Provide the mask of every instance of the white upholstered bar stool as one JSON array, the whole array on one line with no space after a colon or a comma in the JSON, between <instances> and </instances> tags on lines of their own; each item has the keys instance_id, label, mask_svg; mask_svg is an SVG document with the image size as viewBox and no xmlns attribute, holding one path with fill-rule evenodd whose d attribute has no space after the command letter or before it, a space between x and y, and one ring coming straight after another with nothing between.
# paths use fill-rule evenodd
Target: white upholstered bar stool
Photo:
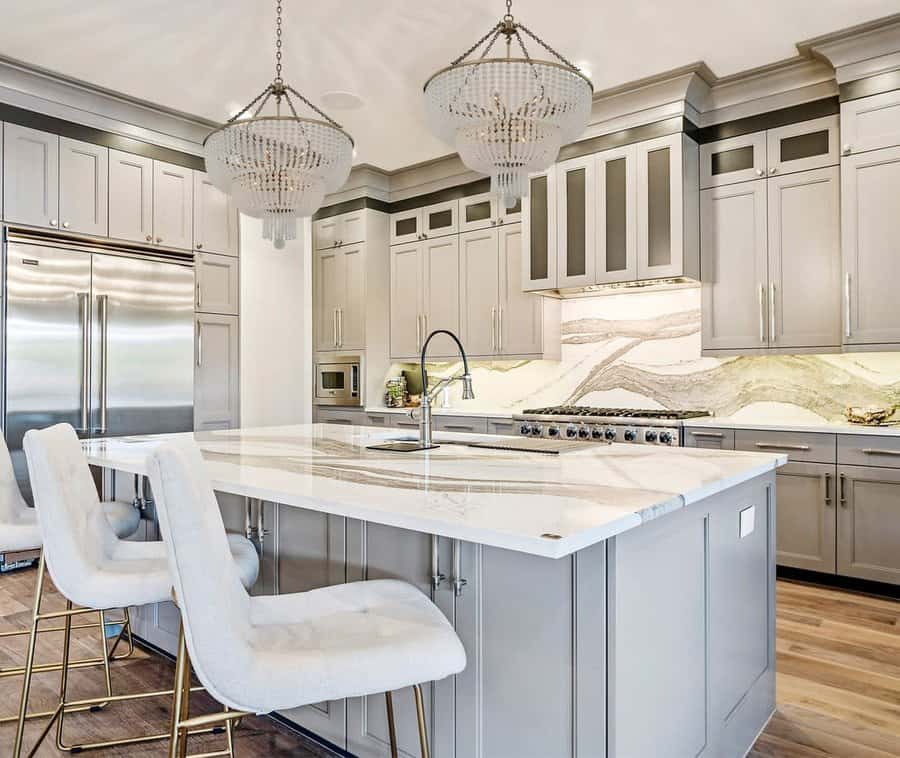
<instances>
[{"instance_id":1,"label":"white upholstered bar stool","mask_svg":"<svg viewBox=\"0 0 900 758\"><path fill-rule=\"evenodd\" d=\"M42 540L35 510L27 505L17 483L11 457L4 436L0 433L0 554L41 551ZM108 621L102 614L97 622L77 625L73 629L102 628L101 641L104 650L103 657L70 662L70 669L103 664L106 654L117 660L128 656L134 651L128 612L125 608L123 619ZM140 522L140 512L129 504L117 502L103 503L104 511L112 529L120 537L128 537L136 531ZM0 669L0 678L22 675L26 669L23 665L9 668ZM109 626L119 627L111 650L107 650L106 631ZM0 631L0 638L29 636L30 630ZM128 652L123 655L116 656L115 651L124 634L128 641ZM39 672L59 670L61 663L50 663L35 667ZM38 572L36 592L42 595L43 585L43 572ZM17 715L0 717L0 724L18 720ZM31 718L49 715L48 713L34 713L26 715ZM55 627L41 632L61 632L63 628Z\"/></svg>"},{"instance_id":2,"label":"white upholstered bar stool","mask_svg":"<svg viewBox=\"0 0 900 758\"><path fill-rule=\"evenodd\" d=\"M32 430L25 435L24 446L39 525L44 546L40 571L45 566L59 591L67 600L65 611L44 613L40 607L40 596L36 596L13 758L19 758L22 748L24 722L31 682L35 638L40 621L52 618L62 619L64 626L59 702L29 755L33 755L55 722L57 748L74 751L168 739L170 732L78 745L66 745L63 741L64 715L73 710L103 703L173 695L176 689L121 695L109 695L72 701L66 695L72 622L75 615L106 609L152 604L170 600L173 586L163 542L130 542L119 539L110 527L77 436L71 426L61 424L42 430ZM255 581L259 566L256 551L246 538L232 535L226 543L230 568L239 579L249 586ZM107 660L105 670L108 688L110 675Z\"/></svg>"},{"instance_id":3,"label":"white upholstered bar stool","mask_svg":"<svg viewBox=\"0 0 900 758\"><path fill-rule=\"evenodd\" d=\"M422 758L429 755L420 683L442 679L465 669L466 654L453 628L437 607L415 587L397 580L363 581L278 596L250 596L242 586L229 558L225 529L210 482L205 476L202 456L194 443L161 444L149 457L148 471L182 617L184 643L197 676L209 693L230 710L225 721L230 736L230 719L249 713L264 713L330 700L385 692L393 755L397 755L390 691L410 686L415 690ZM178 718L169 756L184 755L188 729L223 721L221 713L210 717ZM183 650L178 665L186 666Z\"/></svg>"}]
</instances>

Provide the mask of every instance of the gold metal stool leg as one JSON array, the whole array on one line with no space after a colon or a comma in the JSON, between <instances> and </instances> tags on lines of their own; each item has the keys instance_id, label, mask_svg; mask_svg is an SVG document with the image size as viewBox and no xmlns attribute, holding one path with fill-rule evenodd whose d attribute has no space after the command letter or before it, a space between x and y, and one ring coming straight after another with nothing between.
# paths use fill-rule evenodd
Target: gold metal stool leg
<instances>
[{"instance_id":1,"label":"gold metal stool leg","mask_svg":"<svg viewBox=\"0 0 900 758\"><path fill-rule=\"evenodd\" d=\"M391 758L398 758L398 749L396 733L392 694L389 690L384 693L385 699L386 711L390 743L391 754Z\"/></svg>"},{"instance_id":2,"label":"gold metal stool leg","mask_svg":"<svg viewBox=\"0 0 900 758\"><path fill-rule=\"evenodd\" d=\"M429 751L422 690L420 684L413 685L417 716L418 726L421 758L429 758Z\"/></svg>"},{"instance_id":3,"label":"gold metal stool leg","mask_svg":"<svg viewBox=\"0 0 900 758\"><path fill-rule=\"evenodd\" d=\"M16 736L14 743L13 758L20 758L27 709L27 703L30 692L31 679L35 653L38 618L40 612L45 566L45 559L42 551L38 567L38 579L36 583L31 627L25 665L20 701Z\"/></svg>"}]
</instances>

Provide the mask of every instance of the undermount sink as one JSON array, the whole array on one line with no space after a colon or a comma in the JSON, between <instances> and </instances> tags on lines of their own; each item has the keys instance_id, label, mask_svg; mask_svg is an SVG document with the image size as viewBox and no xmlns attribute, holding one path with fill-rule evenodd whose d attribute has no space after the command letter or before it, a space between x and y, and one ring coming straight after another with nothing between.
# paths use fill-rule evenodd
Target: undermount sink
<instances>
[{"instance_id":1,"label":"undermount sink","mask_svg":"<svg viewBox=\"0 0 900 758\"><path fill-rule=\"evenodd\" d=\"M432 449L446 445L455 445L470 446L477 440L470 438L448 439L440 438L434 439L431 446L423 446L420 442L418 436L407 435L405 436L387 438L380 442L372 445L368 445L366 449L382 450L396 452L417 452Z\"/></svg>"}]
</instances>

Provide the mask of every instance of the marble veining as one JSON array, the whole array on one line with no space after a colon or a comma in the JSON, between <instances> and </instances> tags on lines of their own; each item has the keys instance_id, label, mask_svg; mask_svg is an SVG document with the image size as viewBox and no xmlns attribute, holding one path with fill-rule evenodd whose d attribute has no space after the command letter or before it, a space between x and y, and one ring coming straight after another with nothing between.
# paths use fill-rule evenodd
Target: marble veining
<instances>
[{"instance_id":1,"label":"marble veining","mask_svg":"<svg viewBox=\"0 0 900 758\"><path fill-rule=\"evenodd\" d=\"M543 454L471 448L464 444L448 444L427 453L406 454L367 450L365 446L397 435L397 430L323 425L293 426L200 433L193 435L204 455L213 485L217 490L549 557L564 556L771 470L787 461L785 457L759 453L656 448L647 446L597 444L557 456ZM133 473L144 473L147 453L161 440L192 435L93 440L82 443L91 464ZM446 438L460 442L482 437L445 433ZM548 540L543 534L559 535L560 539Z\"/></svg>"}]
</instances>

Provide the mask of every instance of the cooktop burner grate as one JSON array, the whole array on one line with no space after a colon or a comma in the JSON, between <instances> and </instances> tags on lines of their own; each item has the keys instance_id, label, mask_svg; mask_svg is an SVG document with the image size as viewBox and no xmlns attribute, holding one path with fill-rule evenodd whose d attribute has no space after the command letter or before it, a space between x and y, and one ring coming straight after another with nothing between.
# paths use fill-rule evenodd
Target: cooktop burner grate
<instances>
[{"instance_id":1,"label":"cooktop burner grate","mask_svg":"<svg viewBox=\"0 0 900 758\"><path fill-rule=\"evenodd\" d=\"M527 409L522 412L526 415L581 416L619 418L639 418L669 420L683 420L708 416L710 415L708 411L698 410L640 409L624 408L605 408L585 406L564 405L543 408Z\"/></svg>"}]
</instances>

